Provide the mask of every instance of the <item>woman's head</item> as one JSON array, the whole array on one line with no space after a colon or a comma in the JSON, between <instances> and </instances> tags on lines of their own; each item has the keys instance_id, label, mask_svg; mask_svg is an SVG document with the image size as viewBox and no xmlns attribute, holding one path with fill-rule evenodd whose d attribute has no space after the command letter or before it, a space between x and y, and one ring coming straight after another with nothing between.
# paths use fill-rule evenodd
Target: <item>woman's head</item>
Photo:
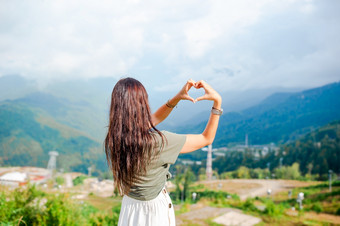
<instances>
[{"instance_id":1,"label":"woman's head","mask_svg":"<svg viewBox=\"0 0 340 226\"><path fill-rule=\"evenodd\" d=\"M110 120L115 116L120 116L125 118L129 118L128 122L132 122L131 118L137 119L138 123L143 122L147 120L151 120L151 115L149 106L148 101L148 96L146 91L144 87L138 80L131 78L126 78L118 81L115 86L112 92L111 101ZM145 125L146 128L150 125ZM124 123L124 120L120 122Z\"/></svg>"},{"instance_id":2,"label":"woman's head","mask_svg":"<svg viewBox=\"0 0 340 226\"><path fill-rule=\"evenodd\" d=\"M139 175L135 173L138 172L141 174L145 173L147 165L149 164L154 153L152 148L155 144L155 139L153 131L163 135L153 126L152 121L151 113L148 101L148 96L144 87L138 80L131 78L125 78L118 81L112 91L110 111L108 131L105 141L105 150L108 163L113 173L115 184L121 194L126 194Z\"/></svg>"}]
</instances>

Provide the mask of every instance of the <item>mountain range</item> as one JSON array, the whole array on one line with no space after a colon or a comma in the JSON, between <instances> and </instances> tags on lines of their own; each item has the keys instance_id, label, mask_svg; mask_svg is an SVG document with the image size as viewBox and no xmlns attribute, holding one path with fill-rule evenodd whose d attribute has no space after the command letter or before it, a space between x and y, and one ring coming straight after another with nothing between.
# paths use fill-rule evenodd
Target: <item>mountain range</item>
<instances>
[{"instance_id":1,"label":"mountain range","mask_svg":"<svg viewBox=\"0 0 340 226\"><path fill-rule=\"evenodd\" d=\"M94 174L108 170L102 145L106 130L110 93L116 80L107 78L84 81L62 82L48 85L42 88L32 81L27 80L20 76L8 76L0 78L0 166L19 165L23 166L28 165L46 167L49 156L48 151L58 151L58 168L62 168L66 171L71 171L87 172L87 167L92 166ZM243 141L246 133L248 135L250 144L259 144L272 142L283 143L293 140L300 136L333 120L340 119L339 109L340 83L333 83L328 85L312 89L301 91L292 89L285 93L283 89L277 89L253 91L226 92L222 93L225 109L234 109L234 112L228 112L222 115L214 146L225 146ZM197 111L203 106L210 106L210 103L199 103L202 105L191 105L183 103L178 109L174 109L173 115L163 123L160 128L180 133L191 133L202 132L205 126L204 119L208 119L209 113ZM159 101L160 106L162 97L156 95ZM281 92L272 93L277 90ZM240 103L236 104L238 99Z\"/></svg>"},{"instance_id":2,"label":"mountain range","mask_svg":"<svg viewBox=\"0 0 340 226\"><path fill-rule=\"evenodd\" d=\"M249 144L285 143L294 140L307 133L334 120L340 120L340 81L320 87L306 90L300 92L286 93L276 93L271 95L257 105L250 107L238 112L229 112L221 116L219 126L215 140L214 145L218 147L225 146L235 143L244 143L246 134L248 135ZM179 133L199 133L203 131L207 122L205 120L197 125L181 127L175 131ZM206 119L209 117L207 113Z\"/></svg>"}]
</instances>

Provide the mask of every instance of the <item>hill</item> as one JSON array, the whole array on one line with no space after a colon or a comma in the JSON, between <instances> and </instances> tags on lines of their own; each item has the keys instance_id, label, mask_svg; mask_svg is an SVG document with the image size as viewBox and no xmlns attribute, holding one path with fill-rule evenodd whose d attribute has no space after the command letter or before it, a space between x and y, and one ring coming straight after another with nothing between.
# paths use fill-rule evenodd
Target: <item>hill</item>
<instances>
[{"instance_id":1,"label":"hill","mask_svg":"<svg viewBox=\"0 0 340 226\"><path fill-rule=\"evenodd\" d=\"M35 166L46 167L49 156L47 152L55 150L59 152L58 163L58 168L62 168L67 171L67 170L82 172L86 173L89 166L95 166L97 170L104 171L107 169L105 162L105 158L103 151L99 142L89 136L85 133L61 123L57 122L51 114L59 114L64 115L63 110L59 111L58 105L48 106L44 106L49 110L46 111L34 104L30 106L18 100L16 101L5 101L0 103L0 164L7 166L13 165L22 166Z\"/></svg>"},{"instance_id":2,"label":"hill","mask_svg":"<svg viewBox=\"0 0 340 226\"><path fill-rule=\"evenodd\" d=\"M254 169L257 168L266 168L270 162L270 169L278 168L280 165L280 159L283 166L290 166L295 163L299 163L299 169L303 175L308 174L310 178L312 174L316 179L327 179L329 169L336 173L340 172L340 121L334 121L309 133L297 140L288 144L282 145L278 151L271 151L265 155L258 156L256 157L249 149L244 152L234 151L228 151L224 157L218 157L213 163L213 167L218 170L219 173L236 170L241 166Z\"/></svg>"},{"instance_id":3,"label":"hill","mask_svg":"<svg viewBox=\"0 0 340 226\"><path fill-rule=\"evenodd\" d=\"M285 143L294 140L307 133L334 120L340 120L340 83L338 82L321 87L294 93L277 93L270 96L259 104L239 112L230 112L222 115L214 144L216 147L227 146L232 143L244 142L245 135L248 134L249 144L264 144L273 142L278 143ZM183 127L176 130L176 132L183 133L191 133L195 132L200 133L205 129L206 121L196 125Z\"/></svg>"}]
</instances>

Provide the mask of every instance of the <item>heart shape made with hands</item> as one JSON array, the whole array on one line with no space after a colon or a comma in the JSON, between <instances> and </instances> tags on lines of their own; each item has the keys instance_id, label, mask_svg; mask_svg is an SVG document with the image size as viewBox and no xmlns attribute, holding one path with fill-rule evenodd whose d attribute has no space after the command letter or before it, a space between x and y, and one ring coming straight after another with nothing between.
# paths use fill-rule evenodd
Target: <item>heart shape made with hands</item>
<instances>
[{"instance_id":1,"label":"heart shape made with hands","mask_svg":"<svg viewBox=\"0 0 340 226\"><path fill-rule=\"evenodd\" d=\"M195 101L193 102L196 102L196 100L199 96L200 97L204 96L205 92L205 91L203 87L198 87L200 88L193 86L192 85L191 89L188 90L188 93L189 97L193 98Z\"/></svg>"},{"instance_id":2,"label":"heart shape made with hands","mask_svg":"<svg viewBox=\"0 0 340 226\"><path fill-rule=\"evenodd\" d=\"M202 81L198 82L194 82L194 81L190 79L182 89L180 93L181 93L182 99L186 99L192 101L194 104L197 100L198 101L206 99L207 95L207 84L203 85ZM189 94L190 91L190 96Z\"/></svg>"}]
</instances>

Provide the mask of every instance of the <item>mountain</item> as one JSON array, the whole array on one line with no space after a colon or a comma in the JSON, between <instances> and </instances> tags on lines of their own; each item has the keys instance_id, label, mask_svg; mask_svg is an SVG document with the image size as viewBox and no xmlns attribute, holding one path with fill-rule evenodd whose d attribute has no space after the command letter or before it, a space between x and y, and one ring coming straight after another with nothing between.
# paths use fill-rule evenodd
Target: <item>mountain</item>
<instances>
[{"instance_id":1,"label":"mountain","mask_svg":"<svg viewBox=\"0 0 340 226\"><path fill-rule=\"evenodd\" d=\"M4 76L0 77L0 101L6 100L9 99L16 99L24 96L28 94L29 93L34 92L38 88L36 83L33 81L26 79L19 75L6 75L8 76Z\"/></svg>"},{"instance_id":2,"label":"mountain","mask_svg":"<svg viewBox=\"0 0 340 226\"><path fill-rule=\"evenodd\" d=\"M86 132L98 140L103 140L105 134L107 123L107 118L111 93L114 85L118 80L114 78L74 79L63 81L54 81L46 84L38 80L31 80L18 75L8 75L0 77L0 101L22 99L19 101L31 101L27 99L34 99L33 102L41 101L40 107L44 107L43 104L53 105L43 98L46 98L50 95L56 98L60 98L63 104L57 111L65 111L66 118L59 117L57 120L70 126ZM223 108L227 111L240 111L244 109L257 104L270 95L276 92L292 92L303 90L301 88L268 87L270 88L245 90L220 91L223 98ZM164 122L159 125L160 129L172 130L177 128L182 125L194 125L204 120L209 113L211 105L209 101L202 101L194 104L188 101L181 101L178 106L169 116ZM149 100L152 110L154 111L168 100L176 94L177 90L171 91L161 91L149 86L147 81L144 82L149 95ZM189 94L197 97L204 93L203 90L198 90L192 89ZM86 122L97 122L93 125Z\"/></svg>"},{"instance_id":3,"label":"mountain","mask_svg":"<svg viewBox=\"0 0 340 226\"><path fill-rule=\"evenodd\" d=\"M246 134L248 134L249 144L262 144L274 142L277 143L284 143L295 139L331 121L340 119L340 83L338 82L316 88L294 93L277 93L270 96L257 105L238 112L230 112L221 116L218 131L214 142L214 146L227 146L232 143L243 142ZM207 122L203 122L197 125L178 128L175 132L182 133L201 133L204 129Z\"/></svg>"},{"instance_id":4,"label":"mountain","mask_svg":"<svg viewBox=\"0 0 340 226\"><path fill-rule=\"evenodd\" d=\"M227 151L225 156L217 157L213 163L213 167L218 170L219 173L236 170L241 166L243 166L254 169L259 168L263 169L268 167L267 163L270 163L270 169L278 168L281 164L284 166L290 166L298 162L302 174L314 175L315 179L324 180L328 178L328 170L332 170L336 173L339 173L340 169L340 121L334 121L319 128L314 131L303 136L291 143L282 145L278 151L270 151L265 155L255 156L250 149L243 152L237 151Z\"/></svg>"},{"instance_id":5,"label":"mountain","mask_svg":"<svg viewBox=\"0 0 340 226\"><path fill-rule=\"evenodd\" d=\"M238 90L220 92L221 97L222 95L223 102L222 107L225 112L238 112L256 105L260 103L264 100L269 96L277 92L290 94L289 93L305 90L300 87L296 88L270 87L271 88L260 89ZM210 101L201 101L194 104L188 101L181 101L178 106L178 108L173 111L165 121L160 124L160 128L168 130L176 130L179 126L184 125L196 125L204 120L209 117L211 105ZM189 93L194 98L203 95L205 91L190 90ZM167 94L167 96L172 96L175 94Z\"/></svg>"},{"instance_id":6,"label":"mountain","mask_svg":"<svg viewBox=\"0 0 340 226\"><path fill-rule=\"evenodd\" d=\"M116 80L112 78L100 78L85 80L77 79L66 81L60 81L47 84L39 84L39 81L31 80L25 78L17 75L0 76L0 101L10 100L15 102L46 111L49 114L58 122L85 132L100 142L104 139L107 123L107 117L111 92Z\"/></svg>"},{"instance_id":7,"label":"mountain","mask_svg":"<svg viewBox=\"0 0 340 226\"><path fill-rule=\"evenodd\" d=\"M333 170L333 172L340 173L340 121L334 121L321 127L314 131L306 135L292 143L283 146L282 151L276 158L277 164L282 156L284 164L291 165L295 162L299 162L301 172L315 174L324 175L324 179L326 179L328 174L328 170Z\"/></svg>"},{"instance_id":8,"label":"mountain","mask_svg":"<svg viewBox=\"0 0 340 226\"><path fill-rule=\"evenodd\" d=\"M60 123L51 115L60 115L61 118L65 113L62 108L63 100L50 96L45 96L37 93L29 97L12 101L4 101L0 103L0 165L5 166L15 165L18 166L33 166L46 167L49 157L48 152L53 151L58 151L59 153L57 164L59 169L62 168L67 171L87 172L87 167L92 166L96 167L96 173L102 172L107 170L104 153L100 142L88 135L84 132ZM44 102L52 104L40 106Z\"/></svg>"},{"instance_id":9,"label":"mountain","mask_svg":"<svg viewBox=\"0 0 340 226\"><path fill-rule=\"evenodd\" d=\"M43 111L50 116L56 121L60 123L76 129L82 131L95 139L100 142L104 139L105 131L105 127L107 123L104 111L101 111L95 106L91 103L84 100L73 101L62 97L57 97L48 93L39 92L35 92L25 96L21 98L9 101L13 104L17 104L29 108L33 110L38 110Z\"/></svg>"}]
</instances>

